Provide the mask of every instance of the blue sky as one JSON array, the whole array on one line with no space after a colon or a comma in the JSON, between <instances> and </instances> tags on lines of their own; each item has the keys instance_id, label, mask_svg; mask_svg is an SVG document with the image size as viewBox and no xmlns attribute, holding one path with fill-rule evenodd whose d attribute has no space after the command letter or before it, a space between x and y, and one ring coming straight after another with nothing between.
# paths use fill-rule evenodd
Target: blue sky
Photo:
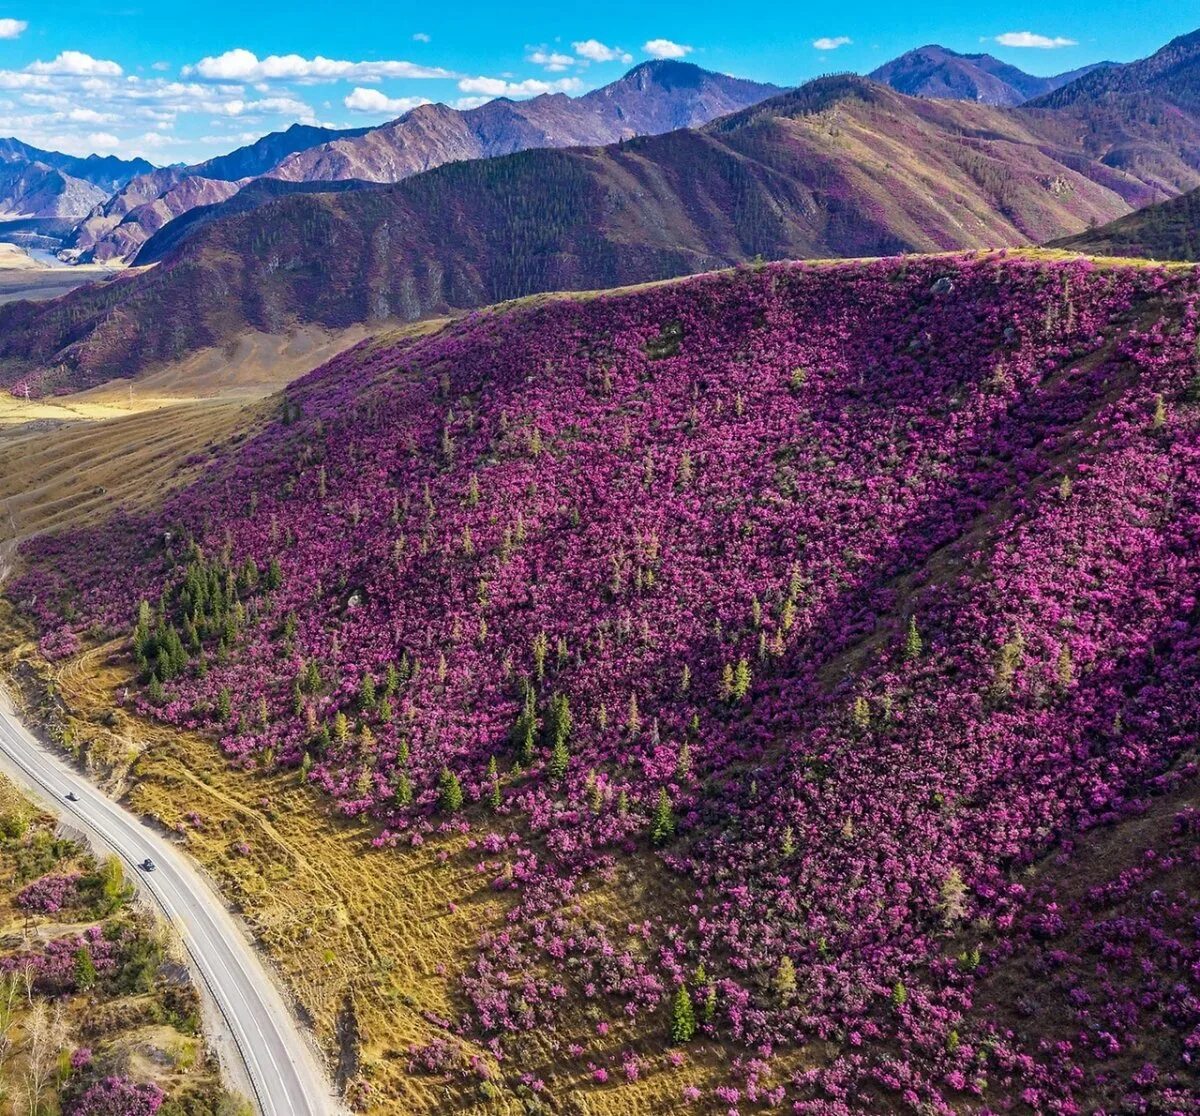
<instances>
[{"instance_id":1,"label":"blue sky","mask_svg":"<svg viewBox=\"0 0 1200 1116\"><path fill-rule=\"evenodd\" d=\"M23 5L0 2L0 134L71 153L141 154L157 163L197 161L298 121L350 127L380 123L427 99L466 107L501 94L521 97L559 90L574 94L606 83L649 57L681 57L712 69L790 86L835 69L865 72L914 46L935 42L962 51L988 51L1033 73L1049 74L1103 59L1126 61L1149 54L1174 36L1200 27L1200 10L1180 0L1061 0L927 1L917 6L866 0L854 5L798 5L792 0L762 0L742 8L725 0L614 0L586 6L545 0L341 6L304 0L219 0L152 7L112 0L41 0Z\"/></svg>"}]
</instances>

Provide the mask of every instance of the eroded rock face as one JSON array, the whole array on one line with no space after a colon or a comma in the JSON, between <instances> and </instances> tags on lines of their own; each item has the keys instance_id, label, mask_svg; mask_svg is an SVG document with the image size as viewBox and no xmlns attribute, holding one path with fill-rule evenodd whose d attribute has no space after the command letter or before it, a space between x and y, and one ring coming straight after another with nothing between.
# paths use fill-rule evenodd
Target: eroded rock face
<instances>
[{"instance_id":1,"label":"eroded rock face","mask_svg":"<svg viewBox=\"0 0 1200 1116\"><path fill-rule=\"evenodd\" d=\"M148 238L175 218L200 206L217 204L237 194L242 184L197 176L180 177L181 172L173 171L150 175L144 188L122 192L95 211L77 229L68 249L69 256L78 262L130 262ZM147 195L146 200L139 202L139 198ZM156 193L155 188L166 186Z\"/></svg>"},{"instance_id":2,"label":"eroded rock face","mask_svg":"<svg viewBox=\"0 0 1200 1116\"><path fill-rule=\"evenodd\" d=\"M114 157L91 156L82 158L36 148L15 139L0 139L0 215L7 217L80 218L104 201L110 193L125 186L133 177L153 170L152 165L143 159L125 160Z\"/></svg>"},{"instance_id":3,"label":"eroded rock face","mask_svg":"<svg viewBox=\"0 0 1200 1116\"><path fill-rule=\"evenodd\" d=\"M76 217L86 213L107 195L100 187L71 176L58 169L39 162L0 164L0 215L8 217Z\"/></svg>"}]
</instances>

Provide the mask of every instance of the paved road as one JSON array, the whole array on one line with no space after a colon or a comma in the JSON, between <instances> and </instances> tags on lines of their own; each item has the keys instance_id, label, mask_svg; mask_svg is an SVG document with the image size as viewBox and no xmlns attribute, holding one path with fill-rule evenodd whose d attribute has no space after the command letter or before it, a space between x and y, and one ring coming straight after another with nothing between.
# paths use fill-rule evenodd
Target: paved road
<instances>
[{"instance_id":1,"label":"paved road","mask_svg":"<svg viewBox=\"0 0 1200 1116\"><path fill-rule=\"evenodd\" d=\"M43 799L49 799L67 823L84 831L99 847L113 849L126 863L128 875L138 877L179 933L199 973L223 1015L241 1056L262 1116L330 1116L340 1110L316 1058L244 932L217 895L184 854L106 796L32 736L20 723L6 697L0 692L0 766ZM158 865L154 872L142 872L138 866L148 856ZM68 789L78 795L78 803L64 800Z\"/></svg>"}]
</instances>

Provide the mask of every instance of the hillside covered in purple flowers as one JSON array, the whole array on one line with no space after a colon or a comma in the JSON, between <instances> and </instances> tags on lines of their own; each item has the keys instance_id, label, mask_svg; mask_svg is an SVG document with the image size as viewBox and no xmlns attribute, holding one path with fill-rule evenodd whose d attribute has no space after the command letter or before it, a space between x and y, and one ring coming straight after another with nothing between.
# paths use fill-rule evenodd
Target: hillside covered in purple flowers
<instances>
[{"instance_id":1,"label":"hillside covered in purple flowers","mask_svg":"<svg viewBox=\"0 0 1200 1116\"><path fill-rule=\"evenodd\" d=\"M155 513L28 543L14 597L39 621L45 654L59 658L108 633L124 633L143 683L135 699L149 716L214 735L235 765L287 766L377 829L377 843L419 846L468 830L483 873L513 901L507 923L480 926L443 1047L413 1053L413 1069L490 1087L483 1064L455 1051L486 1047L507 1082L526 1072L508 1053L521 1033L562 1034L562 1058L590 1064L579 1021L629 1020L678 1062L702 1039L724 1051L723 1083L709 1095L680 1084L680 1101L699 1112L1196 1113L1200 1068L1200 816L1195 805L1200 701L1200 285L1194 272L995 257L751 268L606 297L552 299L476 313L424 339L366 342L290 387L267 427L231 450L192 461L204 474ZM620 891L629 872L654 876L662 904L636 923L605 916L589 894ZM634 1054L623 1064L590 1066L596 1090L640 1071ZM523 1084L553 1098L554 1080Z\"/></svg>"}]
</instances>

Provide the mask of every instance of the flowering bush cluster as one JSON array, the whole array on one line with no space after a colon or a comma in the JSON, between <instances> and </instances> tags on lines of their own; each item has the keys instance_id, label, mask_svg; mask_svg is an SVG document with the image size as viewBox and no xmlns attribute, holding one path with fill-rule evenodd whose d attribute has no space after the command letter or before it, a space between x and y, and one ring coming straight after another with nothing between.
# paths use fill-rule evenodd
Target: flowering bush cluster
<instances>
[{"instance_id":1,"label":"flowering bush cluster","mask_svg":"<svg viewBox=\"0 0 1200 1116\"><path fill-rule=\"evenodd\" d=\"M83 875L78 872L48 874L28 885L17 894L16 902L22 909L42 913L57 913L80 903L79 883Z\"/></svg>"},{"instance_id":2,"label":"flowering bush cluster","mask_svg":"<svg viewBox=\"0 0 1200 1116\"><path fill-rule=\"evenodd\" d=\"M1194 780L1200 636L1200 397L1194 275L995 258L831 266L781 265L623 295L476 315L430 339L362 345L292 387L273 426L226 457L157 514L27 545L30 569L16 590L57 648L94 625L128 631L143 680L140 708L175 725L215 730L235 763L293 765L351 814L376 818L380 843L422 844L438 829L470 829L479 873L514 899L509 924L487 935L462 983L469 1009L456 1024L502 1044L512 1031L553 1028L578 1004L636 1019L683 1044L699 1033L744 1049L717 1098L723 1107L792 1104L795 1112L928 1111L993 1104L1069 1113L1116 1088L1104 1064L1140 1049L1147 1032L1165 1024L1184 1036L1138 1066L1131 1111L1175 1111L1197 1082L1195 899L1168 893L1119 920L1105 913L1141 876L1070 908L1071 949L1049 948L1068 920L1051 884L1031 887L1024 871ZM672 879L677 905L625 926L584 917L577 901L588 888L612 885L647 846ZM986 1003L996 965L1035 955L1033 997L1063 999L1041 1029L1010 1024ZM776 1049L812 1045L812 1068L783 1080L771 1065ZM593 1070L597 1083L643 1072L633 1054ZM1194 824L1185 820L1170 862L1195 864Z\"/></svg>"},{"instance_id":3,"label":"flowering bush cluster","mask_svg":"<svg viewBox=\"0 0 1200 1116\"><path fill-rule=\"evenodd\" d=\"M55 996L87 989L99 979L113 976L119 971L122 958L122 944L127 934L118 926L111 927L107 935L103 926L92 926L81 934L51 940L40 947L16 952L0 958L0 971L9 972L31 971L35 988L44 995Z\"/></svg>"},{"instance_id":4,"label":"flowering bush cluster","mask_svg":"<svg viewBox=\"0 0 1200 1116\"><path fill-rule=\"evenodd\" d=\"M152 1116L159 1111L165 1099L163 1091L154 1083L138 1083L126 1077L114 1075L93 1083L65 1108L68 1116Z\"/></svg>"}]
</instances>

